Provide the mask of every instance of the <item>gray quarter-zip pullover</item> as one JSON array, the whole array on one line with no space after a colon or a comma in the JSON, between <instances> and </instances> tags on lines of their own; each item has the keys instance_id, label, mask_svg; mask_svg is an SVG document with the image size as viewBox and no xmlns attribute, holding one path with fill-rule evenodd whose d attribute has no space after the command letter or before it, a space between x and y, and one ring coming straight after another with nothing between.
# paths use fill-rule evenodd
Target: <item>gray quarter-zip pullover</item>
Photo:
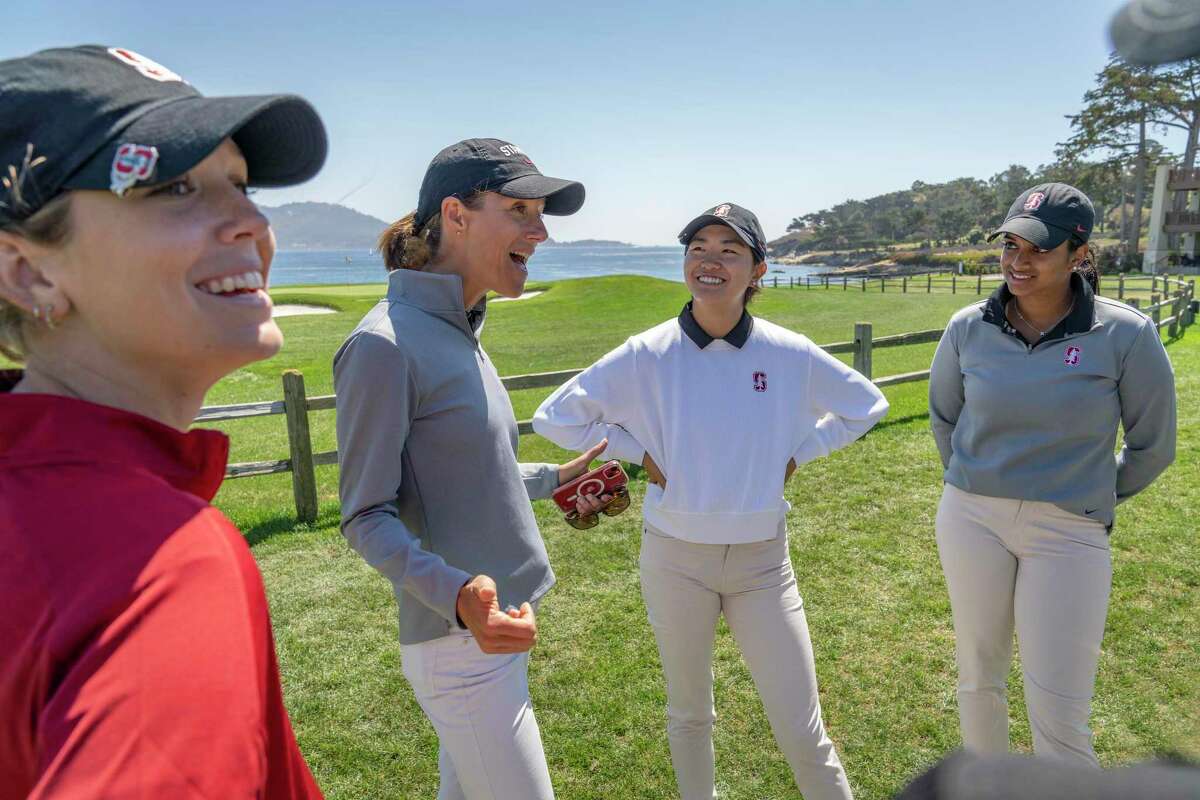
<instances>
[{"instance_id":1,"label":"gray quarter-zip pullover","mask_svg":"<svg viewBox=\"0 0 1200 800\"><path fill-rule=\"evenodd\" d=\"M963 308L951 320L939 344L932 364L929 391L931 424L945 470L944 480L962 490L987 496L1051 502L1064 510L1112 525L1115 505L1145 488L1174 460L1176 431L1175 388L1172 368L1153 321L1125 304L1095 295L1078 274L1071 276L1076 305L1065 319L1031 346L1008 323L1003 309L1012 295L1004 283L988 299ZM1125 428L1124 444L1114 458L1118 422Z\"/></svg>"},{"instance_id":2,"label":"gray quarter-zip pullover","mask_svg":"<svg viewBox=\"0 0 1200 800\"><path fill-rule=\"evenodd\" d=\"M456 607L458 591L473 575L485 574L496 580L501 606L537 601L555 582L529 499L548 497L557 486L556 464L517 464L518 431L510 401L494 367L478 340L485 310L482 303L468 313L463 309L460 277L398 269L390 274L387 295L366 315L334 356L342 531L354 550L392 582L399 606L400 643L415 644L458 630Z\"/></svg>"}]
</instances>

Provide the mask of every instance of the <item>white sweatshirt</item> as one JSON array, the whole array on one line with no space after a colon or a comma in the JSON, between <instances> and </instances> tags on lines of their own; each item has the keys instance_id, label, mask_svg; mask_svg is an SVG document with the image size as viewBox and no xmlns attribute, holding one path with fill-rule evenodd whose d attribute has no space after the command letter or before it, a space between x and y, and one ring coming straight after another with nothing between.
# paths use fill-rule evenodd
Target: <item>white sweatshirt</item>
<instances>
[{"instance_id":1,"label":"white sweatshirt","mask_svg":"<svg viewBox=\"0 0 1200 800\"><path fill-rule=\"evenodd\" d=\"M561 387L542 403L533 418L533 430L564 448L582 452L607 437L605 456L639 464L647 451L666 477L666 491L651 483L642 508L647 525L679 539L698 543L735 544L773 539L789 506L781 496L788 459L800 465L854 442L887 413L888 402L869 380L813 344L807 337L748 314L725 339L710 339L695 322L688 305L680 316L634 336Z\"/></svg>"}]
</instances>

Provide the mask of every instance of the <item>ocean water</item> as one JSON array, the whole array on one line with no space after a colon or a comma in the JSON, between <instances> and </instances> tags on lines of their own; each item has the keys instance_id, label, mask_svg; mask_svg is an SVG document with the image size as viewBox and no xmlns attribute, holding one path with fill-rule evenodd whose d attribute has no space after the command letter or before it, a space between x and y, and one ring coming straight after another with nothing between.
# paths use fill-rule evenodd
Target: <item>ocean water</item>
<instances>
[{"instance_id":1,"label":"ocean water","mask_svg":"<svg viewBox=\"0 0 1200 800\"><path fill-rule=\"evenodd\" d=\"M551 246L538 249L529 263L530 281L544 281L618 274L644 275L682 282L682 247L616 247ZM303 284L336 284L381 283L386 280L386 271L379 256L364 249L360 251L280 251L276 256L270 273L270 282L273 287ZM767 280L776 275L783 279L789 276L802 276L823 271L819 267L784 265L768 263L769 269Z\"/></svg>"}]
</instances>

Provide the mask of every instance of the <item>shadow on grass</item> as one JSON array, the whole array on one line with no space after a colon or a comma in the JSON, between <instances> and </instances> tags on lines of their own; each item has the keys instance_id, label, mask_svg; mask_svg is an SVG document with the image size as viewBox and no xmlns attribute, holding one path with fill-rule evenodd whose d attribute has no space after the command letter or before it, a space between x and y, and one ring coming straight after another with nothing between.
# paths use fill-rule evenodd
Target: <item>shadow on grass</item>
<instances>
[{"instance_id":1,"label":"shadow on grass","mask_svg":"<svg viewBox=\"0 0 1200 800\"><path fill-rule=\"evenodd\" d=\"M928 410L920 413L913 413L905 416L897 417L886 417L870 429L874 431L888 428L897 425L905 424L919 420L927 420L929 416Z\"/></svg>"},{"instance_id":2,"label":"shadow on grass","mask_svg":"<svg viewBox=\"0 0 1200 800\"><path fill-rule=\"evenodd\" d=\"M296 518L294 510L264 519L244 531L244 536L248 544L252 547L282 534L306 533L325 528L336 527L339 523L339 508L337 504L326 504L320 509L316 521L309 523L301 522Z\"/></svg>"}]
</instances>

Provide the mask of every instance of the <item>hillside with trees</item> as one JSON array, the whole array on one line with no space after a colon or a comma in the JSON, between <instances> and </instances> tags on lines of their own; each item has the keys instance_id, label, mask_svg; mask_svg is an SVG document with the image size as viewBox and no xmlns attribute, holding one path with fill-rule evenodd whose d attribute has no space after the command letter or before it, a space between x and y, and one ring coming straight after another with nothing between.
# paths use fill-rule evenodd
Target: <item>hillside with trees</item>
<instances>
[{"instance_id":1,"label":"hillside with trees","mask_svg":"<svg viewBox=\"0 0 1200 800\"><path fill-rule=\"evenodd\" d=\"M1109 268L1135 262L1157 165L1195 166L1200 125L1200 57L1158 68L1133 67L1113 57L1098 74L1096 86L1083 95L1083 109L1069 117L1072 135L1056 149L1054 161L1031 168L1015 164L988 178L965 177L942 183L915 182L909 188L861 200L851 200L792 219L786 235L770 243L769 251L772 258L797 258L816 251L861 252L865 255L901 246L929 251L937 247L978 245L1002 220L1010 204L1024 190L1040 182L1061 181L1073 184L1089 195L1096 207L1098 219L1094 238L1116 240L1116 245L1104 251L1103 265ZM1153 136L1174 130L1185 131L1186 144L1182 153L1171 153Z\"/></svg>"}]
</instances>

